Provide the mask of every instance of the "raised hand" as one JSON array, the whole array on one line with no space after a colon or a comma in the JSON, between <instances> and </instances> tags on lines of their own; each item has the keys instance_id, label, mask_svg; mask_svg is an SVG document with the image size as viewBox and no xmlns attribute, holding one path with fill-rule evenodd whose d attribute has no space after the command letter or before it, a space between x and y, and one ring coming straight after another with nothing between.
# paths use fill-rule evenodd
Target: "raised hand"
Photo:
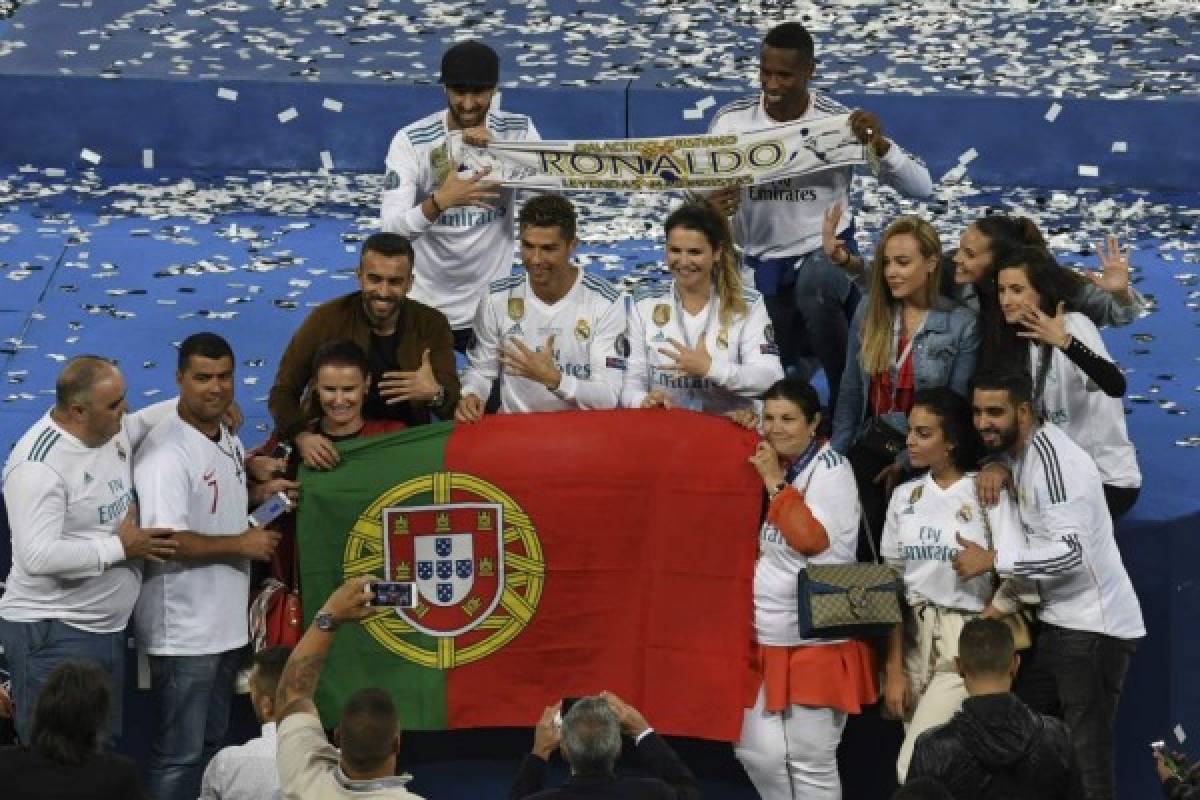
<instances>
[{"instance_id":1,"label":"raised hand","mask_svg":"<svg viewBox=\"0 0 1200 800\"><path fill-rule=\"evenodd\" d=\"M1110 234L1107 238L1107 249L1102 245L1097 244L1096 249L1101 265L1101 272L1087 271L1083 274L1094 285L1116 296L1124 302L1133 299L1129 296L1130 282L1130 263L1128 257L1128 250L1120 248L1118 238Z\"/></svg>"},{"instance_id":2,"label":"raised hand","mask_svg":"<svg viewBox=\"0 0 1200 800\"><path fill-rule=\"evenodd\" d=\"M1071 336L1066 330L1065 307L1064 303L1059 301L1055 315L1048 315L1032 305L1025 308L1018 320L1025 330L1018 330L1017 335L1022 338L1033 339L1063 350L1070 346Z\"/></svg>"}]
</instances>

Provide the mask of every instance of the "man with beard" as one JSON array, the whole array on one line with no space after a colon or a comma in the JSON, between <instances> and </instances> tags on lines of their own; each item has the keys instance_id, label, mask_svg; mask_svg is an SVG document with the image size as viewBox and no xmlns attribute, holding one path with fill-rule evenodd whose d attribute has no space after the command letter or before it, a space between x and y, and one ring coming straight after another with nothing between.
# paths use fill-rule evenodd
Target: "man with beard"
<instances>
[{"instance_id":1,"label":"man with beard","mask_svg":"<svg viewBox=\"0 0 1200 800\"><path fill-rule=\"evenodd\" d=\"M400 420L410 426L430 423L432 414L449 420L459 400L459 390L451 331L444 314L407 296L413 281L414 251L408 240L394 233L376 233L364 242L357 274L360 290L326 302L312 311L292 337L282 358L267 402L281 440L293 439L304 462L312 468L331 469L340 459L332 441L318 433L305 433L300 401L313 376L313 358L322 344L343 339L355 342L369 355L371 387L364 406L364 418Z\"/></svg>"},{"instance_id":2,"label":"man with beard","mask_svg":"<svg viewBox=\"0 0 1200 800\"><path fill-rule=\"evenodd\" d=\"M865 267L853 242L852 214L838 214L833 206L846 204L854 168L841 167L752 187L719 189L708 198L721 211L733 217L736 239L745 252L745 264L755 272L755 286L764 296L785 369L797 367L802 344L811 347L825 372L833 408L845 366L849 325L860 295L852 280ZM876 165L879 180L912 197L925 197L932 193L932 183L927 168L883 135L881 120L869 110L852 110L810 87L816 64L813 38L801 23L788 21L769 30L762 43L759 74L761 91L723 106L714 117L708 132L716 134L759 130L850 113L849 126ZM822 230L827 212L840 244L827 256L822 243Z\"/></svg>"},{"instance_id":3,"label":"man with beard","mask_svg":"<svg viewBox=\"0 0 1200 800\"><path fill-rule=\"evenodd\" d=\"M280 534L247 525L248 497L243 443L222 421L234 400L234 354L221 336L205 332L189 336L180 344L176 379L179 389L177 412L158 423L135 454L134 482L144 523L171 530L178 544L174 562L147 564L134 616L139 648L148 655L157 722L149 768L149 794L158 800L192 800L198 796L204 766L224 740L241 652L248 640L248 604L250 560L269 561Z\"/></svg>"},{"instance_id":4,"label":"man with beard","mask_svg":"<svg viewBox=\"0 0 1200 800\"><path fill-rule=\"evenodd\" d=\"M1038 422L1032 407L1032 380L1028 374L999 372L978 374L972 382L974 422L984 444L1008 469L1028 545L1010 550L987 550L958 536L961 551L954 559L955 569L964 580L993 570L1003 577L1014 576L1037 580L1041 595L1041 629L1035 643L1036 657L1019 691L1035 710L1060 715L1069 729L1088 800L1107 800L1115 796L1113 730L1121 689L1136 640L1145 634L1140 607L1117 548L1099 474L1091 458L1053 424Z\"/></svg>"},{"instance_id":5,"label":"man with beard","mask_svg":"<svg viewBox=\"0 0 1200 800\"><path fill-rule=\"evenodd\" d=\"M405 126L394 137L387 155L381 214L381 229L411 238L421 266L414 275L412 297L445 313L455 333L455 349L464 353L470 344L472 317L490 282L507 276L512 266L515 190L502 190L488 180L486 172L460 172L462 145L484 146L491 140L510 141L535 140L541 138L529 117L492 108L499 76L499 58L493 49L479 41L464 41L449 48L442 57L440 81L446 90L447 107Z\"/></svg>"}]
</instances>

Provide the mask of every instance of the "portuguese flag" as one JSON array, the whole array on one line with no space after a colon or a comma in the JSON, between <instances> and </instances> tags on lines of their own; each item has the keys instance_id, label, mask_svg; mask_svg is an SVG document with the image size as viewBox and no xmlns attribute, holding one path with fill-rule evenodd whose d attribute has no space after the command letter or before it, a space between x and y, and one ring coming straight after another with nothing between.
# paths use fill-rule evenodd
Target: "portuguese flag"
<instances>
[{"instance_id":1,"label":"portuguese flag","mask_svg":"<svg viewBox=\"0 0 1200 800\"><path fill-rule=\"evenodd\" d=\"M762 486L748 460L757 437L724 418L660 409L497 415L473 425L438 424L339 444L343 462L329 473L303 470L298 531L306 622L346 577L367 573L416 585L416 607L382 610L361 624L342 626L323 674L317 698L325 725L332 727L348 694L365 686L381 686L393 695L407 730L531 725L554 700L612 690L639 708L661 733L733 741L740 731L752 626L752 578Z\"/></svg>"}]
</instances>

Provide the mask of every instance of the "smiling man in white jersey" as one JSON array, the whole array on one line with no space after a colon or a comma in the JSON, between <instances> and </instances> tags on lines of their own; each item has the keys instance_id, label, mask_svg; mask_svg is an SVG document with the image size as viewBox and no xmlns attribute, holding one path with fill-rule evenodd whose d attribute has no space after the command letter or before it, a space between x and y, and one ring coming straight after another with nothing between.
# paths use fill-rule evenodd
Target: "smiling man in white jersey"
<instances>
[{"instance_id":1,"label":"smiling man in white jersey","mask_svg":"<svg viewBox=\"0 0 1200 800\"><path fill-rule=\"evenodd\" d=\"M465 353L470 341L473 314L489 283L506 276L512 267L515 191L488 182L486 172L459 172L462 144L481 146L492 140L509 141L534 140L541 138L529 117L492 108L499 76L499 59L494 50L478 40L455 44L443 55L440 81L446 89L448 107L403 127L393 138L386 160L387 170L382 198L381 221L383 231L401 234L412 240L418 267L414 272L411 297L446 314L455 335L455 349Z\"/></svg>"},{"instance_id":2,"label":"smiling man in white jersey","mask_svg":"<svg viewBox=\"0 0 1200 800\"><path fill-rule=\"evenodd\" d=\"M853 174L852 167L842 167L753 187L721 189L709 195L710 202L733 219L736 239L743 249L745 264L755 272L755 288L764 295L785 369L796 368L806 342L825 371L832 409L844 369L849 324L861 293L850 277L863 269L863 261L854 252L852 214L842 213L838 234L844 243L831 258L822 248L822 226L825 212L837 203L845 205ZM850 126L878 166L880 180L913 197L925 197L933 191L928 169L882 135L881 121L870 111L852 110L808 86L816 66L813 39L801 23L791 22L775 26L765 36L760 58L760 93L728 103L715 114L708 132L715 134L760 130L779 125L851 113Z\"/></svg>"},{"instance_id":3,"label":"smiling man in white jersey","mask_svg":"<svg viewBox=\"0 0 1200 800\"><path fill-rule=\"evenodd\" d=\"M1070 732L1088 800L1111 800L1115 795L1113 730L1122 686L1137 640L1146 635L1140 605L1117 548L1100 477L1093 460L1061 430L1036 418L1032 405L1033 383L1029 373L978 373L972 381L975 425L986 448L1002 457L1012 476L1011 482L1029 545L990 550L958 537L963 548L953 561L960 578L971 578L994 570L1003 577L1016 576L1036 580L1041 595L1040 630L1034 646L1036 660L1017 691L1035 710L1061 716Z\"/></svg>"},{"instance_id":4,"label":"smiling man in white jersey","mask_svg":"<svg viewBox=\"0 0 1200 800\"><path fill-rule=\"evenodd\" d=\"M469 354L469 367L463 380L462 397L455 415L458 421L477 421L495 382L500 381L500 409L503 413L576 409L607 409L617 406L629 345L625 337L625 307L617 288L570 263L577 244L575 208L564 196L547 194L532 198L522 209L519 222L522 259L526 272L493 282L480 304L475 323L476 341Z\"/></svg>"}]
</instances>

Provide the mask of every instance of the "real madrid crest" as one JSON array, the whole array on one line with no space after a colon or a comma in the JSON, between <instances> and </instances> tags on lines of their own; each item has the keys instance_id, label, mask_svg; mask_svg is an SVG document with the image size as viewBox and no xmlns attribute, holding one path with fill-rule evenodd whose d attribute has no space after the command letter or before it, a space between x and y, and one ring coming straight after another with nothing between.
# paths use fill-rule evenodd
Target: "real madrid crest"
<instances>
[{"instance_id":1,"label":"real madrid crest","mask_svg":"<svg viewBox=\"0 0 1200 800\"><path fill-rule=\"evenodd\" d=\"M728 349L729 345L729 341L728 330L722 327L718 332L716 339L716 344L719 349Z\"/></svg>"},{"instance_id":2,"label":"real madrid crest","mask_svg":"<svg viewBox=\"0 0 1200 800\"><path fill-rule=\"evenodd\" d=\"M956 519L960 521L961 523L966 524L970 522L972 517L972 511L970 505L965 502L956 513Z\"/></svg>"},{"instance_id":3,"label":"real madrid crest","mask_svg":"<svg viewBox=\"0 0 1200 800\"><path fill-rule=\"evenodd\" d=\"M525 312L524 299L520 297L510 297L507 304L508 316L515 322L519 322L523 319Z\"/></svg>"},{"instance_id":4,"label":"real madrid crest","mask_svg":"<svg viewBox=\"0 0 1200 800\"><path fill-rule=\"evenodd\" d=\"M664 327L670 322L671 316L671 310L669 305L665 304L656 304L652 313L652 321L659 327Z\"/></svg>"},{"instance_id":5,"label":"real madrid crest","mask_svg":"<svg viewBox=\"0 0 1200 800\"><path fill-rule=\"evenodd\" d=\"M585 319L579 319L575 327L574 332L576 338L581 341L586 341L590 336L590 323Z\"/></svg>"},{"instance_id":6,"label":"real madrid crest","mask_svg":"<svg viewBox=\"0 0 1200 800\"><path fill-rule=\"evenodd\" d=\"M918 502L923 493L923 485L917 485L912 491L908 501L909 505L912 505Z\"/></svg>"},{"instance_id":7,"label":"real madrid crest","mask_svg":"<svg viewBox=\"0 0 1200 800\"><path fill-rule=\"evenodd\" d=\"M502 489L471 474L439 472L415 477L382 493L359 517L347 537L343 558L346 574L356 570L380 571L388 580L414 582L418 600L415 608L385 609L364 621L363 627L373 639L390 652L427 668L448 669L486 658L516 638L537 613L545 581L545 560L540 541L529 515Z\"/></svg>"}]
</instances>

